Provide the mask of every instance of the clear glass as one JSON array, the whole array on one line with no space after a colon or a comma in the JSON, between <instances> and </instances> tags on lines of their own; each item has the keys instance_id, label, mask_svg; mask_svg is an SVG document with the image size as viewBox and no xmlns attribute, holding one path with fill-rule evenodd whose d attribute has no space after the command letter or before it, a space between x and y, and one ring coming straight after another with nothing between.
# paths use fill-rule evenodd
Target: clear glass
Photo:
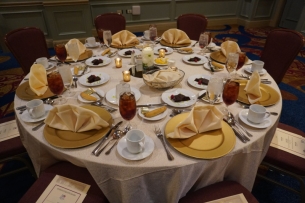
<instances>
[{"instance_id":1,"label":"clear glass","mask_svg":"<svg viewBox=\"0 0 305 203\"><path fill-rule=\"evenodd\" d=\"M55 51L57 59L63 63L64 63L65 59L66 61L67 55L67 51L64 44L56 44L54 50L55 48Z\"/></svg>"},{"instance_id":2,"label":"clear glass","mask_svg":"<svg viewBox=\"0 0 305 203\"><path fill-rule=\"evenodd\" d=\"M108 46L109 47L111 45L112 41L112 34L110 30L104 30L103 34L104 44Z\"/></svg>"},{"instance_id":3,"label":"clear glass","mask_svg":"<svg viewBox=\"0 0 305 203\"><path fill-rule=\"evenodd\" d=\"M221 77L211 77L208 84L207 89L207 95L209 99L209 103L212 105L218 100L221 95L221 94L223 90L223 78Z\"/></svg>"},{"instance_id":4,"label":"clear glass","mask_svg":"<svg viewBox=\"0 0 305 203\"><path fill-rule=\"evenodd\" d=\"M235 53L229 53L227 56L227 57L226 61L225 66L229 74L229 77L233 78L234 78L235 76L234 74L233 77L232 76L231 74L235 71L236 71L237 63L238 65L239 54Z\"/></svg>"},{"instance_id":5,"label":"clear glass","mask_svg":"<svg viewBox=\"0 0 305 203\"><path fill-rule=\"evenodd\" d=\"M73 82L73 78L71 70L71 66L67 65L65 65L58 68L58 69L63 81L64 85L67 90L63 95L67 97L71 97L75 95L75 92L72 92L70 89L71 86Z\"/></svg>"},{"instance_id":6,"label":"clear glass","mask_svg":"<svg viewBox=\"0 0 305 203\"><path fill-rule=\"evenodd\" d=\"M231 80L228 80L225 84L223 89L223 93L222 95L223 101L226 105L226 109L223 110L223 111L226 115L229 111L228 110L229 105L231 105L237 100L239 92L239 83L235 81Z\"/></svg>"},{"instance_id":7,"label":"clear glass","mask_svg":"<svg viewBox=\"0 0 305 203\"><path fill-rule=\"evenodd\" d=\"M60 105L65 103L68 101L64 98L62 98L62 94L64 90L64 84L61 76L59 72L54 71L47 75L48 86L51 92L57 95L58 95L59 98L54 100L54 104Z\"/></svg>"},{"instance_id":8,"label":"clear glass","mask_svg":"<svg viewBox=\"0 0 305 203\"><path fill-rule=\"evenodd\" d=\"M209 34L207 33L201 33L199 39L198 44L199 42L199 46L201 49L202 50L198 53L204 55L205 53L205 49L206 47L209 43Z\"/></svg>"},{"instance_id":9,"label":"clear glass","mask_svg":"<svg viewBox=\"0 0 305 203\"><path fill-rule=\"evenodd\" d=\"M68 53L71 58L74 62L78 62L77 61L80 55L80 53L77 43L69 43L71 44L67 44Z\"/></svg>"},{"instance_id":10,"label":"clear glass","mask_svg":"<svg viewBox=\"0 0 305 203\"><path fill-rule=\"evenodd\" d=\"M130 122L134 117L136 114L136 100L135 95L134 93L130 91L125 91L127 92L121 92L119 102L119 107L120 115L121 115L123 119L127 120L128 124L128 125L132 127L132 126Z\"/></svg>"},{"instance_id":11,"label":"clear glass","mask_svg":"<svg viewBox=\"0 0 305 203\"><path fill-rule=\"evenodd\" d=\"M103 32L105 31L102 29L98 29L97 31L99 42L100 40L100 48L104 45Z\"/></svg>"},{"instance_id":12,"label":"clear glass","mask_svg":"<svg viewBox=\"0 0 305 203\"><path fill-rule=\"evenodd\" d=\"M157 37L157 30L156 26L152 24L152 25L149 26L150 39L151 41L155 41Z\"/></svg>"}]
</instances>

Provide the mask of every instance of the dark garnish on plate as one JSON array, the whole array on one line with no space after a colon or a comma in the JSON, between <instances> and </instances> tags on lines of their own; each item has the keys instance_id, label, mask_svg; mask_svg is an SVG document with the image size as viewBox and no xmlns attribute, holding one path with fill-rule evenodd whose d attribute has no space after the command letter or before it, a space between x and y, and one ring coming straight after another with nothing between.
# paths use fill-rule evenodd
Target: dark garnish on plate
<instances>
[{"instance_id":1,"label":"dark garnish on plate","mask_svg":"<svg viewBox=\"0 0 305 203\"><path fill-rule=\"evenodd\" d=\"M132 54L132 50L127 50L129 51L125 51L124 55L131 55Z\"/></svg>"},{"instance_id":2,"label":"dark garnish on plate","mask_svg":"<svg viewBox=\"0 0 305 203\"><path fill-rule=\"evenodd\" d=\"M190 62L197 62L201 60L201 58L197 57L193 57L188 60Z\"/></svg>"},{"instance_id":3,"label":"dark garnish on plate","mask_svg":"<svg viewBox=\"0 0 305 203\"><path fill-rule=\"evenodd\" d=\"M98 65L104 62L103 61L102 59L94 59L92 62L93 65Z\"/></svg>"},{"instance_id":4,"label":"dark garnish on plate","mask_svg":"<svg viewBox=\"0 0 305 203\"><path fill-rule=\"evenodd\" d=\"M199 84L197 85L208 85L209 80L204 78L197 78L193 81L195 81Z\"/></svg>"},{"instance_id":5,"label":"dark garnish on plate","mask_svg":"<svg viewBox=\"0 0 305 203\"><path fill-rule=\"evenodd\" d=\"M171 95L170 99L174 101L175 102L187 101L190 100L190 97L184 95L179 93L178 95Z\"/></svg>"},{"instance_id":6,"label":"dark garnish on plate","mask_svg":"<svg viewBox=\"0 0 305 203\"><path fill-rule=\"evenodd\" d=\"M101 80L101 78L99 76L91 75L87 78L88 83L91 83Z\"/></svg>"}]
</instances>

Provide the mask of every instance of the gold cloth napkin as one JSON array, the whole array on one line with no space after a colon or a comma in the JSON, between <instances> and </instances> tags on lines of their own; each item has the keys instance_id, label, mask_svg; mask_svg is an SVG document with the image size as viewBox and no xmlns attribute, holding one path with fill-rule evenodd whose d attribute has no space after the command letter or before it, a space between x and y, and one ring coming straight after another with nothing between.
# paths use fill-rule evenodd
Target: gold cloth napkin
<instances>
[{"instance_id":1,"label":"gold cloth napkin","mask_svg":"<svg viewBox=\"0 0 305 203\"><path fill-rule=\"evenodd\" d=\"M99 115L92 111L81 107L69 104L64 104L66 105L62 105L54 107L49 113L46 119L45 118L45 123L51 127L54 128L62 130L66 130L76 132L82 132L91 130L95 129L98 130L109 125L106 121L102 119Z\"/></svg>"},{"instance_id":2,"label":"gold cloth napkin","mask_svg":"<svg viewBox=\"0 0 305 203\"><path fill-rule=\"evenodd\" d=\"M180 71L178 71L174 70L170 68L165 70L160 70L155 72L152 74L143 74L144 79L149 82L164 82L173 81L179 79L181 76Z\"/></svg>"},{"instance_id":3,"label":"gold cloth napkin","mask_svg":"<svg viewBox=\"0 0 305 203\"><path fill-rule=\"evenodd\" d=\"M30 88L37 96L41 96L46 92L48 88L47 83L48 85L47 80L46 69L40 64L33 64L31 67L29 77L29 84Z\"/></svg>"},{"instance_id":4,"label":"gold cloth napkin","mask_svg":"<svg viewBox=\"0 0 305 203\"><path fill-rule=\"evenodd\" d=\"M68 44L75 43L77 43L79 51L79 55L83 54L84 52L85 54L86 48L82 42L81 42L77 39L72 39L68 41L65 46L65 47L68 52Z\"/></svg>"},{"instance_id":5,"label":"gold cloth napkin","mask_svg":"<svg viewBox=\"0 0 305 203\"><path fill-rule=\"evenodd\" d=\"M184 139L195 135L199 133L205 132L222 128L222 123L223 115L220 110L216 107L212 105L202 105L198 106L195 106L185 120L178 124L174 131L168 134L167 137L172 138Z\"/></svg>"},{"instance_id":6,"label":"gold cloth napkin","mask_svg":"<svg viewBox=\"0 0 305 203\"><path fill-rule=\"evenodd\" d=\"M184 44L191 43L191 41L185 32L181 30L177 29L170 29L166 31L162 34L162 39L166 42L170 44L175 44L179 45L180 44Z\"/></svg>"},{"instance_id":7,"label":"gold cloth napkin","mask_svg":"<svg viewBox=\"0 0 305 203\"><path fill-rule=\"evenodd\" d=\"M137 38L134 34L127 30L123 30L117 33L112 36L112 45L116 46L120 46L135 45L139 43L138 39Z\"/></svg>"},{"instance_id":8,"label":"gold cloth napkin","mask_svg":"<svg viewBox=\"0 0 305 203\"><path fill-rule=\"evenodd\" d=\"M245 90L248 97L249 102L252 104L259 100L261 97L262 96L260 88L260 76L258 72L256 71L254 71L251 76L249 81L248 81L246 86L244 90Z\"/></svg>"},{"instance_id":9,"label":"gold cloth napkin","mask_svg":"<svg viewBox=\"0 0 305 203\"><path fill-rule=\"evenodd\" d=\"M241 52L241 51L238 44L236 42L228 40L228 41L223 42L221 45L221 51L225 57L226 56L227 56L228 53L234 53Z\"/></svg>"}]
</instances>

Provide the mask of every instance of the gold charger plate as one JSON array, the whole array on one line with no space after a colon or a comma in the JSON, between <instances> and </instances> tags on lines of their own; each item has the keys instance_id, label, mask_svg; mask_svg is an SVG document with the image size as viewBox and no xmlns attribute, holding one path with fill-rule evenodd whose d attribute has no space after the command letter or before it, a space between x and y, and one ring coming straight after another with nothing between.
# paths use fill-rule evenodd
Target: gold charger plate
<instances>
[{"instance_id":1,"label":"gold charger plate","mask_svg":"<svg viewBox=\"0 0 305 203\"><path fill-rule=\"evenodd\" d=\"M53 128L52 128L47 125L45 127L43 132L44 136L47 141L47 142L56 147L63 148L77 148L86 146L91 144L99 140L108 132L113 121L112 117L110 113L104 109L99 107L89 105L85 105L81 107L91 110L95 112L103 119L110 124L107 128L103 128L99 130L92 130L84 132L78 132L66 131Z\"/></svg>"},{"instance_id":2,"label":"gold charger plate","mask_svg":"<svg viewBox=\"0 0 305 203\"><path fill-rule=\"evenodd\" d=\"M171 146L181 153L191 157L203 159L211 159L218 158L227 154L234 148L236 142L236 138L234 133L230 126L222 120L222 129L215 130L201 133L186 139L176 139L166 138L171 145ZM165 135L166 135L174 131L175 127L187 117L189 113L185 113L177 115L168 121L165 127Z\"/></svg>"},{"instance_id":3,"label":"gold charger plate","mask_svg":"<svg viewBox=\"0 0 305 203\"><path fill-rule=\"evenodd\" d=\"M275 104L279 101L280 97L279 93L276 90L269 86L261 83L260 85L260 89L262 94L262 97L255 103L265 106L270 106ZM244 90L248 81L246 80L242 80L240 81L239 82L240 86L239 87L239 94L237 100L238 101L246 104L250 104L245 90Z\"/></svg>"},{"instance_id":4,"label":"gold charger plate","mask_svg":"<svg viewBox=\"0 0 305 203\"><path fill-rule=\"evenodd\" d=\"M221 51L214 51L216 52L212 52L210 55L210 58L215 61L220 63L225 64L226 60L226 56L223 55ZM248 58L246 55L245 65L247 63L249 59Z\"/></svg>"},{"instance_id":5,"label":"gold charger plate","mask_svg":"<svg viewBox=\"0 0 305 203\"><path fill-rule=\"evenodd\" d=\"M20 99L24 100L41 99L47 98L53 96L55 95L50 91L49 87L47 90L42 96L37 96L31 89L29 85L29 81L27 81L18 86L18 88L16 90L16 94Z\"/></svg>"},{"instance_id":6,"label":"gold charger plate","mask_svg":"<svg viewBox=\"0 0 305 203\"><path fill-rule=\"evenodd\" d=\"M92 50L90 50L86 49L86 51L80 55L77 61L82 61L87 59L91 57L92 57L93 53ZM69 56L68 57L65 61L68 62L74 62Z\"/></svg>"},{"instance_id":7,"label":"gold charger plate","mask_svg":"<svg viewBox=\"0 0 305 203\"><path fill-rule=\"evenodd\" d=\"M134 43L136 44L122 45L123 46L112 45L111 43L110 47L120 49L130 48L134 47L140 43Z\"/></svg>"},{"instance_id":8,"label":"gold charger plate","mask_svg":"<svg viewBox=\"0 0 305 203\"><path fill-rule=\"evenodd\" d=\"M176 44L172 44L168 43L162 39L160 42L160 44L166 46L176 48L182 47L186 47L190 45L191 45L191 43L183 44L178 44L180 45Z\"/></svg>"}]
</instances>

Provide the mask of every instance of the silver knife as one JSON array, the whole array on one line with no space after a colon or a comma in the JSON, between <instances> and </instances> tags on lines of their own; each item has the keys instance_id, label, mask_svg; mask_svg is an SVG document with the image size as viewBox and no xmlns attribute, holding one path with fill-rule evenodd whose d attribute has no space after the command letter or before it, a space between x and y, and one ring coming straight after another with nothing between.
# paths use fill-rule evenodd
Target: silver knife
<instances>
[{"instance_id":1,"label":"silver knife","mask_svg":"<svg viewBox=\"0 0 305 203\"><path fill-rule=\"evenodd\" d=\"M103 143L107 140L111 133L115 131L122 123L124 121L121 121L117 123L117 124L110 128L106 135L104 136L98 145L92 152L92 154L96 155L94 156L99 156L101 152L101 150L100 150Z\"/></svg>"},{"instance_id":2,"label":"silver knife","mask_svg":"<svg viewBox=\"0 0 305 203\"><path fill-rule=\"evenodd\" d=\"M198 96L197 100L198 98L198 100L201 99L206 96L207 92L204 92L202 95Z\"/></svg>"},{"instance_id":3,"label":"silver knife","mask_svg":"<svg viewBox=\"0 0 305 203\"><path fill-rule=\"evenodd\" d=\"M237 137L244 143L245 143L248 141L246 140L245 139L236 129L235 126L234 126L229 123L226 118L223 118L223 120L227 123L228 123L229 126L230 124L230 126L233 130L236 136Z\"/></svg>"},{"instance_id":4,"label":"silver knife","mask_svg":"<svg viewBox=\"0 0 305 203\"><path fill-rule=\"evenodd\" d=\"M84 69L81 75L80 76L84 75L87 69L88 69L88 64Z\"/></svg>"},{"instance_id":5,"label":"silver knife","mask_svg":"<svg viewBox=\"0 0 305 203\"><path fill-rule=\"evenodd\" d=\"M142 107L148 107L161 106L165 106L168 104L164 103L160 103L158 104L152 104L138 105L136 106L137 108Z\"/></svg>"}]
</instances>

